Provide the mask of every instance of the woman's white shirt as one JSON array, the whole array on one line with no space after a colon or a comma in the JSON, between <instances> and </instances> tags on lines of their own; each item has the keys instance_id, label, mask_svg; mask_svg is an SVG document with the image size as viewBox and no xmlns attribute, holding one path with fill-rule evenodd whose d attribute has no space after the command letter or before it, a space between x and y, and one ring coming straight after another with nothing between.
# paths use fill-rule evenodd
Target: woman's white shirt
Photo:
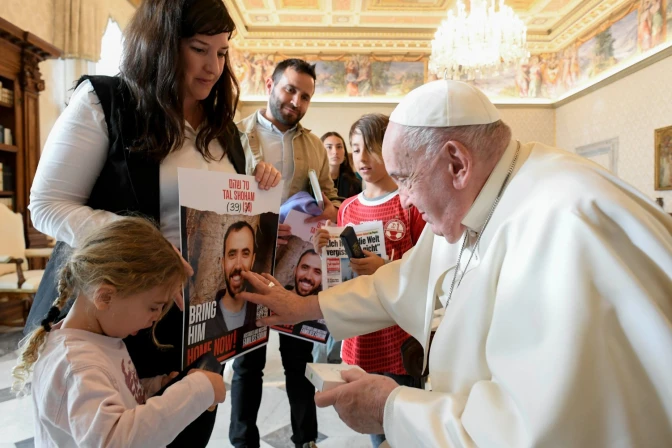
<instances>
[{"instance_id":1,"label":"woman's white shirt","mask_svg":"<svg viewBox=\"0 0 672 448\"><path fill-rule=\"evenodd\" d=\"M160 202L161 206L160 211L161 230L163 234L170 242L179 247L180 237L179 214L178 167L198 169L231 173L236 173L235 168L226 156L221 160L223 149L217 140L213 140L208 147L215 161L206 161L196 148L195 141L197 134L187 122L185 126L185 140L183 145L180 149L169 154L162 162L160 168Z\"/></svg>"},{"instance_id":2,"label":"woman's white shirt","mask_svg":"<svg viewBox=\"0 0 672 448\"><path fill-rule=\"evenodd\" d=\"M89 233L105 224L120 218L120 216L103 210L95 210L85 205L108 156L109 140L105 116L97 96L90 82L86 80L76 89L68 105L57 120L45 144L31 190L29 207L31 218L36 229L74 247ZM206 161L195 147L196 132L185 123L185 139L181 148L168 155L160 164L160 217L162 234L172 243L179 247L179 198L177 180L177 168L182 167L234 173L235 169L227 157L220 160L223 150L218 141L213 139L208 148L216 161Z\"/></svg>"}]
</instances>

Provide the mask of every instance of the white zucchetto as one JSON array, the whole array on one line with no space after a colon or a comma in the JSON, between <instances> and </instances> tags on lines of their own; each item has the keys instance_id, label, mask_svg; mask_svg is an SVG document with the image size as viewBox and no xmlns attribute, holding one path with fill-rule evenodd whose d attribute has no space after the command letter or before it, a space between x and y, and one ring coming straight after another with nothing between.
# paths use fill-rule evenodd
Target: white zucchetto
<instances>
[{"instance_id":1,"label":"white zucchetto","mask_svg":"<svg viewBox=\"0 0 672 448\"><path fill-rule=\"evenodd\" d=\"M467 83L450 80L438 80L423 85L415 89L405 96L391 114L390 121L405 126L432 127L444 127L487 124L500 120L499 112L483 92Z\"/></svg>"}]
</instances>

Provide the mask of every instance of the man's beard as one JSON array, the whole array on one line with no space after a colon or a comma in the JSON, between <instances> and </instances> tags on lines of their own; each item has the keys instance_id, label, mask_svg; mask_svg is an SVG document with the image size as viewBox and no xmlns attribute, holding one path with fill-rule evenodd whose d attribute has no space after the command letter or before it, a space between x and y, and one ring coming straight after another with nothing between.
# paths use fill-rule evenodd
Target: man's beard
<instances>
[{"instance_id":1,"label":"man's beard","mask_svg":"<svg viewBox=\"0 0 672 448\"><path fill-rule=\"evenodd\" d=\"M301 113L290 104L286 105L282 104L280 99L278 98L272 93L269 103L270 103L270 111L273 117L279 122L286 126L291 127L295 126L303 117ZM297 114L296 118L289 117L282 111L283 107L288 107L296 110Z\"/></svg>"},{"instance_id":2,"label":"man's beard","mask_svg":"<svg viewBox=\"0 0 672 448\"><path fill-rule=\"evenodd\" d=\"M307 293L303 294L299 288L299 283L301 279L297 279L295 276L295 290L298 295L304 297L316 294L320 290L321 286L321 283L316 286L312 280L308 279L303 279L307 282L310 283L312 289Z\"/></svg>"},{"instance_id":3,"label":"man's beard","mask_svg":"<svg viewBox=\"0 0 672 448\"><path fill-rule=\"evenodd\" d=\"M239 293L246 291L248 286L247 282L243 279L241 283L240 289L237 291L233 291L230 282L230 278L236 275L242 275L242 270L236 269L229 274L225 276L226 289L229 295L232 297Z\"/></svg>"}]
</instances>

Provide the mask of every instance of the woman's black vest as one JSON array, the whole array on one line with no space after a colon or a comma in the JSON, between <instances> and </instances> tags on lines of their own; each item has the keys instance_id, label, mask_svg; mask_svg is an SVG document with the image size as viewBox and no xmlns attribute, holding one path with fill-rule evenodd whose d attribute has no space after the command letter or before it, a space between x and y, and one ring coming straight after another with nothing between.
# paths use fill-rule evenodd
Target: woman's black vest
<instances>
[{"instance_id":1,"label":"woman's black vest","mask_svg":"<svg viewBox=\"0 0 672 448\"><path fill-rule=\"evenodd\" d=\"M119 77L95 76L84 76L78 81L78 85L86 80L90 81L103 109L108 130L109 144L108 156L86 204L90 207L123 215L131 214L148 216L156 223L160 223L160 163L143 152L129 150L130 146L137 138L138 132L135 125L137 121L134 102L130 91ZM160 342L176 345L174 349L161 352L157 350L147 332L141 332L136 338L127 338L126 344L140 376L146 377L180 370L179 353L181 349L182 315L174 306L156 329ZM47 266L30 311L24 333L32 331L46 315L57 295L57 276L59 268L71 250L64 242L58 242ZM245 175L245 157L235 124L230 122L232 139L220 141L237 173Z\"/></svg>"}]
</instances>

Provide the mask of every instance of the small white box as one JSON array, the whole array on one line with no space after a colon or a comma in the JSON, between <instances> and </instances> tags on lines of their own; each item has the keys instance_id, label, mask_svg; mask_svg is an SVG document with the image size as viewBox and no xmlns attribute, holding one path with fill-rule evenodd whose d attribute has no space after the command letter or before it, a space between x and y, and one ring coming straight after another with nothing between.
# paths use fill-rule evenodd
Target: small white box
<instances>
[{"instance_id":1,"label":"small white box","mask_svg":"<svg viewBox=\"0 0 672 448\"><path fill-rule=\"evenodd\" d=\"M324 392L339 386L345 384L345 380L342 379L341 374L342 371L353 369L357 369L363 372L365 371L357 366L353 366L345 364L339 364L307 363L306 368L306 376L319 392Z\"/></svg>"}]
</instances>

